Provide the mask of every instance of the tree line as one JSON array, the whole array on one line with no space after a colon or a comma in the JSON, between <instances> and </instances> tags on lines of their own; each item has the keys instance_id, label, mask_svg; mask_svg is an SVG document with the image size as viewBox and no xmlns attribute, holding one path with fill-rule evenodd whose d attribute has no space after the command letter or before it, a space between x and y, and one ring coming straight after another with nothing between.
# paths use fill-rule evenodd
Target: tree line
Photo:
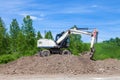
<instances>
[{"instance_id":1,"label":"tree line","mask_svg":"<svg viewBox=\"0 0 120 80\"><path fill-rule=\"evenodd\" d=\"M5 24L1 17L0 18L0 55L4 54L19 53L23 54L24 53L31 53L31 54L36 52L37 50L36 43L37 45L37 40L41 38L42 38L42 36L39 30L36 34L34 27L33 26L33 22L29 15L28 14L25 18L24 16L23 22L21 27L16 19L15 20L14 18L10 24L9 33L7 30L5 26ZM46 31L45 38L49 39L53 39L51 31L48 31L47 33Z\"/></svg>"},{"instance_id":2,"label":"tree line","mask_svg":"<svg viewBox=\"0 0 120 80\"><path fill-rule=\"evenodd\" d=\"M114 38L112 38L108 40L104 41L103 42L103 43L107 43L113 45L120 46L120 38L118 37Z\"/></svg>"}]
</instances>

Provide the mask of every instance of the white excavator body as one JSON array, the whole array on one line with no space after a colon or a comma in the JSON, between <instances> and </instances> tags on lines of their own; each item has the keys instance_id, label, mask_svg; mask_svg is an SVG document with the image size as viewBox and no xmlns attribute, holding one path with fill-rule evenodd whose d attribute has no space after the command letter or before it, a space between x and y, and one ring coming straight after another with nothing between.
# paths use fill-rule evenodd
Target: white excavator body
<instances>
[{"instance_id":1,"label":"white excavator body","mask_svg":"<svg viewBox=\"0 0 120 80\"><path fill-rule=\"evenodd\" d=\"M57 46L54 40L48 39L39 39L37 42L37 47L42 48L49 48L56 47Z\"/></svg>"},{"instance_id":2,"label":"white excavator body","mask_svg":"<svg viewBox=\"0 0 120 80\"><path fill-rule=\"evenodd\" d=\"M86 30L82 30L78 28L72 28L74 29L70 29L62 33L57 36L56 35L57 39L55 41L50 39L39 39L37 42L37 47L42 48L47 48L48 50L43 51L45 50L41 51L40 55L41 54L43 56L47 56L52 53L61 53L59 54L63 53L62 54L70 53L70 51L64 50L66 51L61 51L61 48L66 48L67 46L67 42L68 44L67 40L70 34L80 34L78 35L83 34L90 36L91 36L91 39L90 44L91 42L90 47L91 53L94 53L94 44L97 39L98 33L99 32L95 29L92 31L88 31L88 29Z\"/></svg>"}]
</instances>

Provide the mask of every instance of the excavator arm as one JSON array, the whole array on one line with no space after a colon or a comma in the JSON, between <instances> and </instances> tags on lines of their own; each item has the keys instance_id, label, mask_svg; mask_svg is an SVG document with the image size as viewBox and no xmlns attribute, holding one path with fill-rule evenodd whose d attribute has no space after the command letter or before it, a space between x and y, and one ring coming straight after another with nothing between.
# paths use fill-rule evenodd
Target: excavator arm
<instances>
[{"instance_id":1,"label":"excavator arm","mask_svg":"<svg viewBox=\"0 0 120 80\"><path fill-rule=\"evenodd\" d=\"M65 32L64 33L56 42L58 45L60 43L71 34L83 34L91 36L91 41L90 44L91 42L90 47L92 54L95 50L94 49L94 44L97 38L98 34L98 33L97 29L95 29L91 32L79 29L75 28L71 29L70 29Z\"/></svg>"}]
</instances>

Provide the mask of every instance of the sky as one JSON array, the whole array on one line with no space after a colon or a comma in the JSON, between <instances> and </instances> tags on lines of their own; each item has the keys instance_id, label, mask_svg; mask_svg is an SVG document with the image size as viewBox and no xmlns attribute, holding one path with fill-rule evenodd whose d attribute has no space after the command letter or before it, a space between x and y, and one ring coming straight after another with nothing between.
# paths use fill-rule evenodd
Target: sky
<instances>
[{"instance_id":1,"label":"sky","mask_svg":"<svg viewBox=\"0 0 120 80\"><path fill-rule=\"evenodd\" d=\"M109 40L111 38L120 37L120 0L0 0L0 16L3 20L5 23L7 29L9 32L9 26L12 20L13 19L17 19L17 22L18 20L20 26L21 26L23 22L23 18L27 15L30 15L33 21L33 25L36 32L39 30L44 37L45 31L52 31L54 38L56 34L57 34L67 30L73 26L76 25L80 28L97 28L99 32L99 34L98 41L101 42L105 40ZM82 36L82 40L85 42L89 42L90 38L89 36L83 35Z\"/></svg>"}]
</instances>

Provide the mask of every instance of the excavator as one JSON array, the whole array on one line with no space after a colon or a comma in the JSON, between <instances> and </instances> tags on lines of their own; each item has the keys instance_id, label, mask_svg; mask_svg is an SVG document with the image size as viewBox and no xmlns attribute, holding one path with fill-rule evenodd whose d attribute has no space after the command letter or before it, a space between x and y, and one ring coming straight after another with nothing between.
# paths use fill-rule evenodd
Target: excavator
<instances>
[{"instance_id":1,"label":"excavator","mask_svg":"<svg viewBox=\"0 0 120 80\"><path fill-rule=\"evenodd\" d=\"M69 45L70 39L69 38L70 34L77 34L81 35L82 34L87 35L91 37L90 48L90 53L92 56L95 51L94 44L96 41L97 43L98 34L98 30L95 28L75 28L77 27L69 29L66 31L56 35L56 39L55 40L47 39L39 39L37 42L37 47L40 48L45 48L43 50L39 52L40 54L40 56L44 57L48 56L52 54L60 54L65 55L69 55L72 53L68 50L64 48L67 48ZM91 31L89 30L94 29Z\"/></svg>"}]
</instances>

